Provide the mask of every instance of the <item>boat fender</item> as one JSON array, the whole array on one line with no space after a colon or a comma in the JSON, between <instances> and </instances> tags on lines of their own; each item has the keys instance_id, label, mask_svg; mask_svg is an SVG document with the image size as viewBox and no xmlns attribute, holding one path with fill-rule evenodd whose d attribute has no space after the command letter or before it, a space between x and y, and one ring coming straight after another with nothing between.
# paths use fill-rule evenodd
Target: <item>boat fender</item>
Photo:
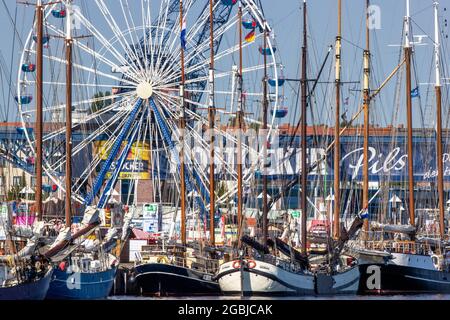
<instances>
[{"instance_id":1,"label":"boat fender","mask_svg":"<svg viewBox=\"0 0 450 320\"><path fill-rule=\"evenodd\" d=\"M236 261L233 261L232 267L235 269L240 268L240 261L238 260L234 260Z\"/></svg>"},{"instance_id":2,"label":"boat fender","mask_svg":"<svg viewBox=\"0 0 450 320\"><path fill-rule=\"evenodd\" d=\"M65 271L66 265L65 261L63 261L58 265L60 266L58 266L61 271Z\"/></svg>"},{"instance_id":3,"label":"boat fender","mask_svg":"<svg viewBox=\"0 0 450 320\"><path fill-rule=\"evenodd\" d=\"M13 266L14 268L15 264L14 257L12 255L8 255L6 258L7 265L12 268Z\"/></svg>"},{"instance_id":4,"label":"boat fender","mask_svg":"<svg viewBox=\"0 0 450 320\"><path fill-rule=\"evenodd\" d=\"M169 262L166 256L158 256L157 259L157 263L168 264Z\"/></svg>"},{"instance_id":5,"label":"boat fender","mask_svg":"<svg viewBox=\"0 0 450 320\"><path fill-rule=\"evenodd\" d=\"M248 260L247 265L249 269L252 269L256 267L256 262L253 260Z\"/></svg>"},{"instance_id":6,"label":"boat fender","mask_svg":"<svg viewBox=\"0 0 450 320\"><path fill-rule=\"evenodd\" d=\"M440 269L441 267L441 260L440 256L436 255L432 255L431 257L433 264L436 269Z\"/></svg>"}]
</instances>

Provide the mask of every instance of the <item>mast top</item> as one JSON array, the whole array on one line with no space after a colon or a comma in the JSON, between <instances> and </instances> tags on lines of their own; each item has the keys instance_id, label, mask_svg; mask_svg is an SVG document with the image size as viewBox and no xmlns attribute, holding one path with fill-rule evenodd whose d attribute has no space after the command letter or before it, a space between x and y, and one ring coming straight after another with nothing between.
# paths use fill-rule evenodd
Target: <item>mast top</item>
<instances>
[{"instance_id":1,"label":"mast top","mask_svg":"<svg viewBox=\"0 0 450 320\"><path fill-rule=\"evenodd\" d=\"M66 9L67 13L66 22L66 40L72 40L72 13L71 0L66 0Z\"/></svg>"},{"instance_id":2,"label":"mast top","mask_svg":"<svg viewBox=\"0 0 450 320\"><path fill-rule=\"evenodd\" d=\"M405 43L404 47L407 48L411 47L410 42L410 0L406 0L406 15L404 19L405 37Z\"/></svg>"},{"instance_id":3,"label":"mast top","mask_svg":"<svg viewBox=\"0 0 450 320\"><path fill-rule=\"evenodd\" d=\"M433 4L434 8L434 17L435 37L434 41L435 59L435 84L436 88L441 86L440 75L440 51L439 53L440 47L439 27L438 16L438 8L439 4L436 0Z\"/></svg>"}]
</instances>

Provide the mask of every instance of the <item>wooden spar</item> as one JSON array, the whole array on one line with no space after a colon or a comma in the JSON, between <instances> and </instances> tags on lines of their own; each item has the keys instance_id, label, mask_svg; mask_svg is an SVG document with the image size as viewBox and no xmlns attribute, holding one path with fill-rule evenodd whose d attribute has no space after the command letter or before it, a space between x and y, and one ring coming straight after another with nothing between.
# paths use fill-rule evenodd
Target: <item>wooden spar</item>
<instances>
[{"instance_id":1,"label":"wooden spar","mask_svg":"<svg viewBox=\"0 0 450 320\"><path fill-rule=\"evenodd\" d=\"M415 212L414 189L414 177L413 172L414 168L413 155L413 141L412 118L412 108L411 85L411 54L412 50L409 37L410 37L410 13L409 0L406 0L407 7L406 10L407 11L405 19L405 39L404 52L405 56L406 76L406 87L407 121L407 138L408 144L407 148L408 160L408 170L409 192L409 208L410 224L415 227Z\"/></svg>"},{"instance_id":2,"label":"wooden spar","mask_svg":"<svg viewBox=\"0 0 450 320\"><path fill-rule=\"evenodd\" d=\"M434 1L434 12L435 34L434 46L435 54L435 82L436 104L436 112L437 116L436 121L437 128L436 141L436 155L438 174L438 178L437 182L438 186L439 216L439 229L441 238L445 239L445 231L444 190L444 174L443 161L442 138L442 111L441 100L442 102L441 93L440 70L440 52L439 54L440 46L439 30L438 17L438 9L439 3Z\"/></svg>"},{"instance_id":3,"label":"wooden spar","mask_svg":"<svg viewBox=\"0 0 450 320\"><path fill-rule=\"evenodd\" d=\"M184 49L182 44L181 47L181 75L180 96L181 106L180 125L181 129L180 142L180 152L179 156L180 160L180 177L181 207L181 240L184 247L187 243L186 238L186 201L185 197L186 193L185 188L185 178L184 155L184 148L185 114L185 96L184 89L185 81L184 58ZM183 28L183 0L180 0L180 33Z\"/></svg>"},{"instance_id":4,"label":"wooden spar","mask_svg":"<svg viewBox=\"0 0 450 320\"><path fill-rule=\"evenodd\" d=\"M341 40L342 34L341 24L342 4L341 0L338 0L338 32L335 43L335 87L336 93L335 128L334 135L335 139L334 150L334 205L333 228L333 236L334 240L338 240L340 235L340 146L340 103L341 73Z\"/></svg>"},{"instance_id":5,"label":"wooden spar","mask_svg":"<svg viewBox=\"0 0 450 320\"><path fill-rule=\"evenodd\" d=\"M242 87L243 83L242 78L243 63L242 50L242 11L241 2L239 2L238 17L239 39L239 56L238 93L238 106L237 115L236 119L238 124L237 143L237 165L238 187L238 208L237 212L238 220L238 247L240 247L241 239L240 241L243 224L243 186L242 179L243 181L242 166L242 120L243 106Z\"/></svg>"},{"instance_id":6,"label":"wooden spar","mask_svg":"<svg viewBox=\"0 0 450 320\"><path fill-rule=\"evenodd\" d=\"M66 178L65 189L65 213L66 227L70 228L71 224L72 208L71 203L71 190L72 186L71 182L72 172L72 47L73 43L71 25L71 11L72 9L69 3L67 7L66 28L66 37L65 41L66 49L66 121L66 136L65 134L66 142L66 173L65 180Z\"/></svg>"},{"instance_id":7,"label":"wooden spar","mask_svg":"<svg viewBox=\"0 0 450 320\"><path fill-rule=\"evenodd\" d=\"M263 147L263 157L264 161L263 178L263 188L262 192L263 202L263 214L262 218L263 222L262 228L263 228L262 236L263 244L266 244L268 236L268 205L267 186L268 188L267 169L265 164L267 157L267 151L268 145L267 136L268 123L267 125L268 110L267 87L267 58L266 54L264 54L264 67L263 90L263 124L262 128L264 133L264 140L265 144ZM263 22L264 26L264 53L265 53L267 48L267 32L266 21Z\"/></svg>"},{"instance_id":8,"label":"wooden spar","mask_svg":"<svg viewBox=\"0 0 450 320\"><path fill-rule=\"evenodd\" d=\"M42 155L43 123L43 10L42 1L38 0L36 7L36 27L37 31L36 52L36 117L35 121L36 143L36 160L35 164L36 184L35 192L36 208L37 217L38 221L42 221L43 216L42 205L42 162L43 164Z\"/></svg>"},{"instance_id":9,"label":"wooden spar","mask_svg":"<svg viewBox=\"0 0 450 320\"><path fill-rule=\"evenodd\" d=\"M215 157L214 148L215 143L214 130L215 115L214 104L214 37L214 33L213 4L213 0L209 0L210 14L210 57L209 80L209 106L208 110L209 118L210 144L210 173L209 180L210 208L210 244L215 247L215 228L214 224L215 206L215 165L214 161Z\"/></svg>"},{"instance_id":10,"label":"wooden spar","mask_svg":"<svg viewBox=\"0 0 450 320\"><path fill-rule=\"evenodd\" d=\"M301 240L302 252L305 256L307 253L307 226L306 228L307 220L307 167L307 132L306 128L307 124L307 69L306 71L307 63L307 20L307 11L306 0L303 0L303 35L302 56L301 63L302 67L301 84L301 153L301 195L300 199L301 211Z\"/></svg>"},{"instance_id":11,"label":"wooden spar","mask_svg":"<svg viewBox=\"0 0 450 320\"><path fill-rule=\"evenodd\" d=\"M364 56L363 84L364 116L364 136L363 151L364 149L363 162L363 209L369 213L369 160L369 135L370 131L369 126L370 125L369 120L370 94L370 51L369 14L369 9L370 1L366 0L366 47L363 54ZM363 237L367 237L369 229L369 219L364 219L363 229L365 232Z\"/></svg>"}]
</instances>

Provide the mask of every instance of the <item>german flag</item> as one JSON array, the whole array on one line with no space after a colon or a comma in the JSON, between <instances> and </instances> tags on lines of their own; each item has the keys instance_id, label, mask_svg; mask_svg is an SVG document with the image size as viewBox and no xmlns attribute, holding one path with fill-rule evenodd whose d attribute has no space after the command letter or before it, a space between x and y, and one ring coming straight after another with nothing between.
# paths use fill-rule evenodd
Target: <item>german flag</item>
<instances>
[{"instance_id":1,"label":"german flag","mask_svg":"<svg viewBox=\"0 0 450 320\"><path fill-rule=\"evenodd\" d=\"M256 36L255 34L255 30L253 30L245 36L245 41L248 43L250 43L254 41Z\"/></svg>"}]
</instances>

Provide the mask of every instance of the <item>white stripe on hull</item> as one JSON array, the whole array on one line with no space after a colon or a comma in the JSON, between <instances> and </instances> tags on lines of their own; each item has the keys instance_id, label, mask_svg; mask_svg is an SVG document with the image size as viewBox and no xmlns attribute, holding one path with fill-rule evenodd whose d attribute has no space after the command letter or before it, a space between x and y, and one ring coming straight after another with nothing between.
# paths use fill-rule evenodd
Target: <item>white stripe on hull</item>
<instances>
[{"instance_id":1,"label":"white stripe on hull","mask_svg":"<svg viewBox=\"0 0 450 320\"><path fill-rule=\"evenodd\" d=\"M358 291L360 273L358 267L356 266L344 272L332 276L324 275L320 275L320 282L314 275L297 273L287 271L279 267L265 262L255 261L255 267L248 271L243 270L243 279L241 279L241 273L238 268L233 268L233 262L226 263L221 266L218 275L220 287L223 293L238 293L242 291L256 295L261 294L271 294L300 295L323 294L354 294ZM316 281L318 281L318 285L316 289ZM241 291L241 282L243 287Z\"/></svg>"}]
</instances>

